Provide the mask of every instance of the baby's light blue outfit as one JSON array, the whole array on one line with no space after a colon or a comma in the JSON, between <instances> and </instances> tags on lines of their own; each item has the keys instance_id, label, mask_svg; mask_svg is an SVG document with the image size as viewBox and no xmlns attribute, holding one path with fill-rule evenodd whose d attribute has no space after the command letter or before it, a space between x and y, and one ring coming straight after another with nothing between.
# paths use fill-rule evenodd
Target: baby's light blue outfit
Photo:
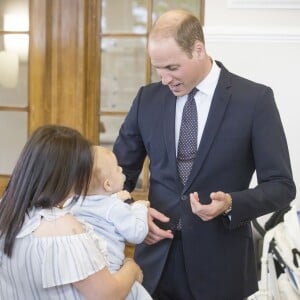
<instances>
[{"instance_id":1,"label":"baby's light blue outfit","mask_svg":"<svg viewBox=\"0 0 300 300\"><path fill-rule=\"evenodd\" d=\"M116 196L93 195L89 196L86 196L84 200L81 197L78 202L72 207L72 212L76 218L81 219L86 223L91 224L95 232L107 241L107 252L109 263L109 269L113 272L119 270L123 263L125 257L124 253L126 241L133 244L137 244L142 243L148 233L148 222L147 220L148 210L146 206L138 203L134 203L130 205L117 198ZM126 300L149 300L153 298L150 295L146 290L139 282L135 282Z\"/></svg>"}]
</instances>

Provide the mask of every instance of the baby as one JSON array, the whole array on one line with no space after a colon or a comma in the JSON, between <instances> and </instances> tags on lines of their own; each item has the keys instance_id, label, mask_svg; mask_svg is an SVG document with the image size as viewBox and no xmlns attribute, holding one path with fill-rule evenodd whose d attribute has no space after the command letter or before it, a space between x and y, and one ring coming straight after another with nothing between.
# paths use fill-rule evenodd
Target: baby
<instances>
[{"instance_id":1,"label":"baby","mask_svg":"<svg viewBox=\"0 0 300 300\"><path fill-rule=\"evenodd\" d=\"M119 270L123 263L125 258L124 253L126 242L137 244L142 242L145 238L148 232L148 213L149 201L140 200L136 201L129 205L124 201L131 198L129 192L123 190L125 178L113 152L106 148L99 146L93 146L94 150L94 162L93 173L87 196L83 199L81 199L73 206L72 211L76 217L92 225L95 231L105 239L107 243L107 251L109 263L109 267L112 272ZM130 293L126 299L131 300L136 299L140 300L153 299L140 283L135 282Z\"/></svg>"}]
</instances>

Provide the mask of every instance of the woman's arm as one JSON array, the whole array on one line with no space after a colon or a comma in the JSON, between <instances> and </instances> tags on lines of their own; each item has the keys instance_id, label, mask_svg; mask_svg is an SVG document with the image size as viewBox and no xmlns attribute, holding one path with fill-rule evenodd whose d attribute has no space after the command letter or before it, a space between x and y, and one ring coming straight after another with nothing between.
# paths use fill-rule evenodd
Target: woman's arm
<instances>
[{"instance_id":1,"label":"woman's arm","mask_svg":"<svg viewBox=\"0 0 300 300\"><path fill-rule=\"evenodd\" d=\"M119 300L123 299L128 295L133 284L136 281L142 282L143 278L142 272L138 265L132 260L134 259L126 258L123 265L118 272L112 273L105 267L83 280L72 283L79 292L88 300L101 299L106 300L110 299ZM34 233L35 236L43 237L48 236L55 236L76 235L84 232L85 230L81 223L70 214L67 214L53 221L49 221L43 220L38 228Z\"/></svg>"},{"instance_id":2,"label":"woman's arm","mask_svg":"<svg viewBox=\"0 0 300 300\"><path fill-rule=\"evenodd\" d=\"M118 272L114 273L110 273L107 267L83 280L72 283L87 300L112 299L124 299L128 295L133 284L136 281L142 282L143 276L142 272L138 265L131 259L125 259L124 264Z\"/></svg>"}]
</instances>

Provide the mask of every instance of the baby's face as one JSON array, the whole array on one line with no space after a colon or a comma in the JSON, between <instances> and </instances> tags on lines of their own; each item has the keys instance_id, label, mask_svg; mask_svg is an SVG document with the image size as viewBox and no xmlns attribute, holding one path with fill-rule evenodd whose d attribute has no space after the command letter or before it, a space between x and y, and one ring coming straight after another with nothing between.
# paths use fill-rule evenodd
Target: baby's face
<instances>
[{"instance_id":1,"label":"baby's face","mask_svg":"<svg viewBox=\"0 0 300 300\"><path fill-rule=\"evenodd\" d=\"M116 157L112 151L108 149L101 146L93 146L94 150L94 164L92 178L90 188L90 193L100 193L105 192L114 193L118 192L124 188L124 184L125 178L124 174L122 172L122 168L118 164Z\"/></svg>"},{"instance_id":2,"label":"baby's face","mask_svg":"<svg viewBox=\"0 0 300 300\"><path fill-rule=\"evenodd\" d=\"M107 167L109 171L108 173L110 182L113 189L113 193L117 192L123 189L124 186L125 176L122 171L122 167L119 166L115 155L113 154L115 153L110 152L107 156Z\"/></svg>"}]
</instances>

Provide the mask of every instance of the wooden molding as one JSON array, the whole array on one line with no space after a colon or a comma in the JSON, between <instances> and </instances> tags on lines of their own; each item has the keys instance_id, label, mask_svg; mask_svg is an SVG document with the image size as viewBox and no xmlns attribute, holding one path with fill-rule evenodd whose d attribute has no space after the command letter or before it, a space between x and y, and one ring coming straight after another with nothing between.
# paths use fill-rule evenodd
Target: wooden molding
<instances>
[{"instance_id":1,"label":"wooden molding","mask_svg":"<svg viewBox=\"0 0 300 300\"><path fill-rule=\"evenodd\" d=\"M29 128L30 133L37 127L47 123L64 125L72 127L80 131L93 142L98 142L99 80L99 58L97 42L97 35L99 20L98 10L99 1L95 0L31 0L30 17L31 31L29 73L29 99L30 103Z\"/></svg>"},{"instance_id":2,"label":"wooden molding","mask_svg":"<svg viewBox=\"0 0 300 300\"><path fill-rule=\"evenodd\" d=\"M300 7L300 1L298 0L288 0L284 1L280 0L228 0L228 7L231 8L239 8L254 9L252 8L259 9L299 9Z\"/></svg>"},{"instance_id":3,"label":"wooden molding","mask_svg":"<svg viewBox=\"0 0 300 300\"><path fill-rule=\"evenodd\" d=\"M300 29L297 27L280 27L276 28L262 27L251 27L253 28L245 27L224 27L226 26L219 27L215 27L209 26L204 28L207 43L208 42L255 42L288 43L300 43Z\"/></svg>"}]
</instances>

